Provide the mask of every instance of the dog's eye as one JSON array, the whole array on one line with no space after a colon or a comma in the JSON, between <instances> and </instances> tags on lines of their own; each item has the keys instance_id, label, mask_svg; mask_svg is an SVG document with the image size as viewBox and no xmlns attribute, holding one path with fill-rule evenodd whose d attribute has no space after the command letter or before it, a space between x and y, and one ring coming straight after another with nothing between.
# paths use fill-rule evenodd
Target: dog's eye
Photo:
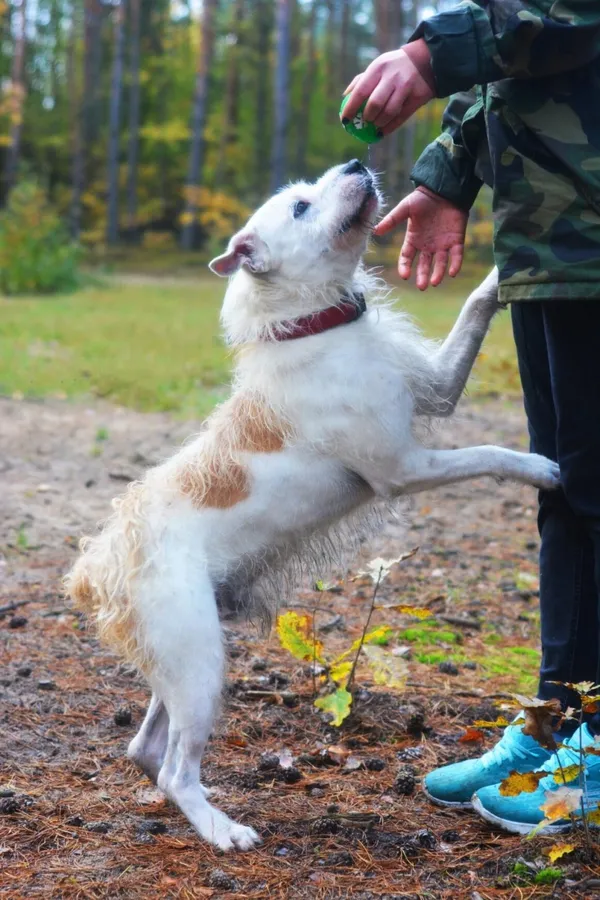
<instances>
[{"instance_id":1,"label":"dog's eye","mask_svg":"<svg viewBox=\"0 0 600 900\"><path fill-rule=\"evenodd\" d=\"M310 206L310 203L306 201L297 201L293 207L293 217L298 218L302 216L306 212Z\"/></svg>"}]
</instances>

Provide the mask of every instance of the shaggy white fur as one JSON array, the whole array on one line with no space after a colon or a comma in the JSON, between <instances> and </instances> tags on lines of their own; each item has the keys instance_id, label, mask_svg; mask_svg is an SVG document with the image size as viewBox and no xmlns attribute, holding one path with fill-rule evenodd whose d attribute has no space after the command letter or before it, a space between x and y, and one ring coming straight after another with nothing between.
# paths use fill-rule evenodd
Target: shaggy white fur
<instances>
[{"instance_id":1,"label":"shaggy white fur","mask_svg":"<svg viewBox=\"0 0 600 900\"><path fill-rule=\"evenodd\" d=\"M231 275L221 315L227 339L238 352L231 398L210 417L203 431L167 462L149 471L143 481L132 485L100 533L82 543L83 552L66 581L71 597L96 620L100 635L144 671L154 694L142 728L130 745L129 754L180 808L202 837L223 849L252 847L259 839L253 829L235 823L209 803L200 781L200 765L221 692L224 661L219 613L264 612L281 597L268 591L284 572L297 571L299 562L333 557L344 532L352 534L356 516L395 497L482 475L510 478L549 489L559 484L558 467L545 458L490 446L453 450L426 450L415 437L416 418L452 414L497 306L497 274L493 272L467 301L452 332L441 346L424 339L408 318L385 303L386 290L362 268L361 257L380 203L371 173L355 163L330 170L315 185L299 184L278 193L259 210L211 267L220 274ZM316 335L289 341L273 341L274 329L360 293L367 297L369 311L356 321Z\"/></svg>"}]
</instances>

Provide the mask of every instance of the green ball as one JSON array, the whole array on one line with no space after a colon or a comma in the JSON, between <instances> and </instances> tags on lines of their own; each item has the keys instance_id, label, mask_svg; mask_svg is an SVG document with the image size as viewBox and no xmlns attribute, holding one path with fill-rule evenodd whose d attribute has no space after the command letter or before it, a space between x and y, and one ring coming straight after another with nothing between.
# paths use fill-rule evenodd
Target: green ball
<instances>
[{"instance_id":1,"label":"green ball","mask_svg":"<svg viewBox=\"0 0 600 900\"><path fill-rule=\"evenodd\" d=\"M379 133L379 129L373 123L364 121L363 112L367 102L366 100L361 106L353 119L343 126L347 132L362 142L369 144L375 143L381 140L383 136ZM343 99L340 109L341 116L350 96L350 94Z\"/></svg>"}]
</instances>

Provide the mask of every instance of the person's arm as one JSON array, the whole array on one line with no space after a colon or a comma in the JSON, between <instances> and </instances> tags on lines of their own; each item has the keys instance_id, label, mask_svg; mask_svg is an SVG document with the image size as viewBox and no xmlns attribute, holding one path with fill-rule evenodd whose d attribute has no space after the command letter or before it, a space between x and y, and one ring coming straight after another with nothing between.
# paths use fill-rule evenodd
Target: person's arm
<instances>
[{"instance_id":1,"label":"person's arm","mask_svg":"<svg viewBox=\"0 0 600 900\"><path fill-rule=\"evenodd\" d=\"M437 96L443 96L506 78L532 78L543 77L583 67L600 55L600 2L596 0L536 0L530 3L519 0L465 0L460 5L423 21L412 36L411 41L423 39L429 49Z\"/></svg>"},{"instance_id":2,"label":"person's arm","mask_svg":"<svg viewBox=\"0 0 600 900\"><path fill-rule=\"evenodd\" d=\"M386 134L396 129L433 96L446 96L506 78L539 78L584 67L600 55L600 0L536 0L530 3L519 0L465 0L459 6L431 17L420 24L408 44L398 50L382 54L362 73L355 78L347 90L350 95L343 114L351 119L366 99L365 119L374 123Z\"/></svg>"},{"instance_id":3,"label":"person's arm","mask_svg":"<svg viewBox=\"0 0 600 900\"><path fill-rule=\"evenodd\" d=\"M409 278L416 259L416 284L422 290L440 284L447 271L452 278L461 270L468 213L483 182L475 175L475 160L464 146L462 135L462 126L466 116L475 142L486 137L480 98L473 91L453 96L444 112L442 134L423 151L410 175L416 189L401 201L375 228L375 234L382 235L407 221L407 229L399 259L398 272L403 279Z\"/></svg>"},{"instance_id":4,"label":"person's arm","mask_svg":"<svg viewBox=\"0 0 600 900\"><path fill-rule=\"evenodd\" d=\"M411 173L411 180L415 186L422 186L449 201L464 211L470 210L482 185L482 181L475 173L476 160L465 148L462 136L462 126L465 116L469 116L471 129L478 131L481 138L485 140L485 125L480 100L474 91L457 93L451 98L444 112L442 122L442 132L437 139L428 145L417 160Z\"/></svg>"}]
</instances>

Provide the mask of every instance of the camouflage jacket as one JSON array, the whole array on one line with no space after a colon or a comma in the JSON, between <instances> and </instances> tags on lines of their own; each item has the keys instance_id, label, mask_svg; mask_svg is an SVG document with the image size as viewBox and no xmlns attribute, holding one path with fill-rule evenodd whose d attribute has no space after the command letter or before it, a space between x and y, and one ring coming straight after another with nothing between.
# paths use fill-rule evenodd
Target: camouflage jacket
<instances>
[{"instance_id":1,"label":"camouflage jacket","mask_svg":"<svg viewBox=\"0 0 600 900\"><path fill-rule=\"evenodd\" d=\"M443 133L422 153L412 172L413 183L425 186L468 210L472 205L483 182L493 188L494 252L500 272L500 298L503 303L515 300L600 297L600 0L535 0L468 0L420 24L412 39L423 37L430 50L438 96L451 96L443 120Z\"/></svg>"}]
</instances>

